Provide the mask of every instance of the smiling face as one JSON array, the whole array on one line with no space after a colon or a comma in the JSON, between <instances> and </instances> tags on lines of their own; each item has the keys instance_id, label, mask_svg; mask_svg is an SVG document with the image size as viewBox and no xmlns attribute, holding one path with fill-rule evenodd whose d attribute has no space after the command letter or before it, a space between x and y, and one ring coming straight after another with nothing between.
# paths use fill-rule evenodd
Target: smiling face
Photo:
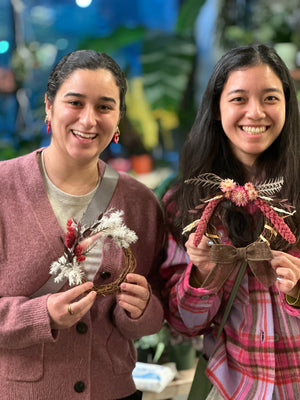
<instances>
[{"instance_id":1,"label":"smiling face","mask_svg":"<svg viewBox=\"0 0 300 400\"><path fill-rule=\"evenodd\" d=\"M281 80L267 64L255 66L233 71L229 74L228 79L223 89L220 100L220 116L223 129L229 141L233 152L240 161L247 166L252 166L259 155L265 151L276 139L280 134L285 122L285 98Z\"/></svg>"},{"instance_id":2,"label":"smiling face","mask_svg":"<svg viewBox=\"0 0 300 400\"><path fill-rule=\"evenodd\" d=\"M68 159L81 162L87 162L98 159L99 155L110 143L117 128L120 116L120 106L119 89L111 72L105 69L90 70L86 69L77 69L63 82L56 94L53 104L46 100L46 112L51 124L52 135L50 147L54 150L57 158L63 157L65 161Z\"/></svg>"}]
</instances>

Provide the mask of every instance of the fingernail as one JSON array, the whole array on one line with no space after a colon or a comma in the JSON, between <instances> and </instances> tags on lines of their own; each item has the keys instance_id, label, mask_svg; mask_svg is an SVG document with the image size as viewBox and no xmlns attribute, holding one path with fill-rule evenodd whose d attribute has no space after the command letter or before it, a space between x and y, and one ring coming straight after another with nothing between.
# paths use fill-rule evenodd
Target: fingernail
<instances>
[{"instance_id":1,"label":"fingernail","mask_svg":"<svg viewBox=\"0 0 300 400\"><path fill-rule=\"evenodd\" d=\"M275 278L280 282L284 279L280 277L279 277Z\"/></svg>"}]
</instances>

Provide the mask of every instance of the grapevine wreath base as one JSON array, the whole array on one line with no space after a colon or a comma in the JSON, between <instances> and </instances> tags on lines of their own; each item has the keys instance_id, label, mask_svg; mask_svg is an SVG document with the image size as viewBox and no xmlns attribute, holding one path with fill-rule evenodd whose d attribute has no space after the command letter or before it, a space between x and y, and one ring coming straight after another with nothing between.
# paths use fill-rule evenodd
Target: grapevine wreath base
<instances>
[{"instance_id":1,"label":"grapevine wreath base","mask_svg":"<svg viewBox=\"0 0 300 400\"><path fill-rule=\"evenodd\" d=\"M111 282L111 283L93 287L92 290L96 291L97 295L102 295L104 296L110 294L117 293L119 290L121 283L125 281L126 279L127 274L134 271L136 267L136 259L130 247L126 248L122 248L124 255L124 266L120 275L115 281Z\"/></svg>"}]
</instances>

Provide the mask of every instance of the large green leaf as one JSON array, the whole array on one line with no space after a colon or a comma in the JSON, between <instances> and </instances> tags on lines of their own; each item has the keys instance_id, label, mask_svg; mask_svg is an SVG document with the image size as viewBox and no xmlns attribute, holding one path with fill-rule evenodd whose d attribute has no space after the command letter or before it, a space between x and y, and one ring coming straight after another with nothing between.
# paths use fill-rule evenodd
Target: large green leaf
<instances>
[{"instance_id":1,"label":"large green leaf","mask_svg":"<svg viewBox=\"0 0 300 400\"><path fill-rule=\"evenodd\" d=\"M185 0L182 5L178 16L176 29L177 33L183 33L192 32L194 29L195 23L199 13L200 8L201 8L206 1L207 0Z\"/></svg>"},{"instance_id":2,"label":"large green leaf","mask_svg":"<svg viewBox=\"0 0 300 400\"><path fill-rule=\"evenodd\" d=\"M180 35L159 33L158 32L145 38L141 60L143 68L143 76L145 93L148 100L151 105L152 109L162 108L171 111L177 111L181 101L193 68L193 65L196 52L196 46L192 37Z\"/></svg>"},{"instance_id":3,"label":"large green leaf","mask_svg":"<svg viewBox=\"0 0 300 400\"><path fill-rule=\"evenodd\" d=\"M121 26L114 31L111 35L107 37L89 38L80 43L79 49L92 49L96 51L103 52L110 54L115 52L126 46L143 40L145 33L145 28L141 27L132 28Z\"/></svg>"}]
</instances>

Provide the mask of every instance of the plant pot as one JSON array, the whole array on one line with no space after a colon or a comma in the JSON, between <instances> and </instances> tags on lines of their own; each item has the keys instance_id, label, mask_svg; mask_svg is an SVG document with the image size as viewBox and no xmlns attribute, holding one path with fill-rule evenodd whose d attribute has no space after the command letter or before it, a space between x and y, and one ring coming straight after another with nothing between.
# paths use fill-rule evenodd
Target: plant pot
<instances>
[{"instance_id":1,"label":"plant pot","mask_svg":"<svg viewBox=\"0 0 300 400\"><path fill-rule=\"evenodd\" d=\"M140 347L137 351L137 361L145 363L150 363L153 361L154 351L153 349L140 349Z\"/></svg>"},{"instance_id":2,"label":"plant pot","mask_svg":"<svg viewBox=\"0 0 300 400\"><path fill-rule=\"evenodd\" d=\"M153 161L151 156L147 154L142 154L140 155L133 155L130 157L131 165L132 168L135 173L139 174L148 173L152 171L153 167Z\"/></svg>"}]
</instances>

